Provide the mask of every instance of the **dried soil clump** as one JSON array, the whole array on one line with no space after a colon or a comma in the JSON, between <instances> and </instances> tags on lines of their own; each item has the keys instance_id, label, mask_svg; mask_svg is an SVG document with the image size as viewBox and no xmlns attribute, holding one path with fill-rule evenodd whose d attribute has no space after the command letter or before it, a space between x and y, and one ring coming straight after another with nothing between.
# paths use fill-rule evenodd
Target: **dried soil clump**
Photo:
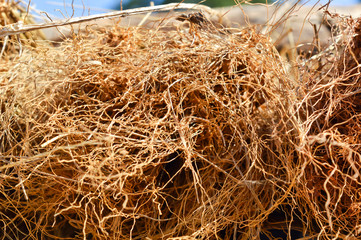
<instances>
[{"instance_id":1,"label":"dried soil clump","mask_svg":"<svg viewBox=\"0 0 361 240\"><path fill-rule=\"evenodd\" d=\"M95 38L79 37L65 42L58 48L43 47L27 51L3 74L1 85L1 159L0 218L5 230L4 236L19 237L31 239L44 238L144 239L148 237L154 239L187 236L193 238L227 238L234 235L246 237L255 236L262 231L262 223L290 193L298 175L294 148L289 147L297 132L292 107L293 95L283 63L268 38L247 28L233 35L197 28L166 32L148 30L115 28L96 34Z\"/></svg>"}]
</instances>

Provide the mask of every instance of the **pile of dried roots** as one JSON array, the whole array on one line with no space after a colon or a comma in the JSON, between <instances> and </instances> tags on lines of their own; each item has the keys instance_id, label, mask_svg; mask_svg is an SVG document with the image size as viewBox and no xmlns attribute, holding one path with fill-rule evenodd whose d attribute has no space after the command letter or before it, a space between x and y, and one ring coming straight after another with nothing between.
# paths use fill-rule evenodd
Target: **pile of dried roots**
<instances>
[{"instance_id":1,"label":"pile of dried roots","mask_svg":"<svg viewBox=\"0 0 361 240\"><path fill-rule=\"evenodd\" d=\"M24 44L22 55L1 63L0 100L0 224L3 231L0 236L5 239L169 239L236 239L258 238L261 233L270 236L269 230L278 228L290 233L294 228L311 237L316 235L326 239L349 237L357 237L360 232L360 132L360 53L358 47L361 43L360 36L354 37L360 30L360 21L344 21L343 38L330 49L299 65L297 74L291 73L286 62L280 58L269 38L248 27L231 34L217 29L196 27L165 31L134 28L125 29L116 27L99 32L93 32L66 41L58 47L52 47L48 44L33 46Z\"/></svg>"}]
</instances>

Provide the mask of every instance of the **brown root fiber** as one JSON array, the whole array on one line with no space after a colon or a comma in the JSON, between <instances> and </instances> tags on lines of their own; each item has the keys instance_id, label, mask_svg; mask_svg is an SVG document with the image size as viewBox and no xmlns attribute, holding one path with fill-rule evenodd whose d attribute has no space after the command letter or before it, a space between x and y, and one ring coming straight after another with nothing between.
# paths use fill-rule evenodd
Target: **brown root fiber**
<instances>
[{"instance_id":1,"label":"brown root fiber","mask_svg":"<svg viewBox=\"0 0 361 240\"><path fill-rule=\"evenodd\" d=\"M361 98L360 89L361 85L360 70L360 29L361 19L343 18L333 16L335 20L339 22L340 29L337 38L332 47L320 55L318 71L304 72L303 76L307 76L303 85L305 93L302 112L306 113L309 117L303 124L307 130L300 144L304 157L302 180L303 185L300 189L300 194L306 210L306 214L313 217L319 227L318 232L327 239L355 239L360 236L360 172L361 168L360 143L360 128ZM310 61L309 66L316 65L314 62Z\"/></svg>"},{"instance_id":2,"label":"brown root fiber","mask_svg":"<svg viewBox=\"0 0 361 240\"><path fill-rule=\"evenodd\" d=\"M36 236L40 234L59 237L69 233L71 237L122 238L165 238L173 236L215 237L224 229L232 225L249 237L260 232L259 225L290 190L284 185L293 181L294 176L287 173L287 166L295 164L279 139L273 140L274 131L285 132L292 124L288 113L289 103L287 75L269 40L249 29L234 35L221 35L199 30L193 33L186 31L156 32L148 30L112 29L92 39L80 38L64 43L60 48L28 53L19 60L19 64L9 71L2 88L3 98L2 144L3 166L1 170L4 175L1 202L2 208L14 214L10 222L6 221L9 229L20 228L22 232ZM27 58L32 58L33 64L25 64ZM278 150L268 149L271 143ZM16 71L17 77L11 79Z\"/></svg>"},{"instance_id":3,"label":"brown root fiber","mask_svg":"<svg viewBox=\"0 0 361 240\"><path fill-rule=\"evenodd\" d=\"M36 48L26 45L22 54L11 62L1 62L0 103L0 210L1 237L7 239L238 239L258 239L261 233L270 235L269 229L281 229L288 233L294 228L310 236L318 236L325 239L355 237L359 234L360 165L359 132L359 65L352 56L359 42L352 34L345 34L345 54L338 54L337 46L332 54L324 53L323 63L315 58L297 66L302 82L288 72L287 64L279 56L269 38L249 28L231 34L209 28L196 27L191 24L191 28L165 31L134 28L125 29L116 27L67 40L57 48L39 44ZM349 30L358 29L356 21L349 24ZM315 67L315 61L323 67Z\"/></svg>"}]
</instances>

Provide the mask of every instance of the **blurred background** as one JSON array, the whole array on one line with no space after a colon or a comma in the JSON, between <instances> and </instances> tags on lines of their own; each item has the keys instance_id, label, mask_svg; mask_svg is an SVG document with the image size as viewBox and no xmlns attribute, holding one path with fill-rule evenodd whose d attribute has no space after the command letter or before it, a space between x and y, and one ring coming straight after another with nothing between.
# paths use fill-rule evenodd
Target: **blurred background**
<instances>
[{"instance_id":1,"label":"blurred background","mask_svg":"<svg viewBox=\"0 0 361 240\"><path fill-rule=\"evenodd\" d=\"M24 2L30 3L31 6L41 11L47 12L51 17L58 18L65 18L73 16L75 17L101 13L113 10L119 10L121 5L123 9L135 8L136 7L149 6L150 0L57 0L24 0ZM236 0L207 0L202 3L211 7L222 7L234 5ZM337 6L353 5L361 2L361 0L333 0L330 5ZM309 5L320 4L324 4L328 2L327 0L313 0L307 1L303 0L301 2ZM180 2L180 0L152 0L156 5L176 2ZM186 3L199 3L201 0L185 0ZM264 3L268 0L252 0L251 3L258 3L260 2ZM74 12L73 10L72 5L74 6Z\"/></svg>"}]
</instances>

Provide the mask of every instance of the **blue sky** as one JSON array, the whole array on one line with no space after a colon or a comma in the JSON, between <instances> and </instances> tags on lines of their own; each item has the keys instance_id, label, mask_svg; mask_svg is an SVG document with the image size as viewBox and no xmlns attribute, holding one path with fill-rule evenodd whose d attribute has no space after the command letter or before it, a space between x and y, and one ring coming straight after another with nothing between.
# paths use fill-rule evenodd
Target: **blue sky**
<instances>
[{"instance_id":1,"label":"blue sky","mask_svg":"<svg viewBox=\"0 0 361 240\"><path fill-rule=\"evenodd\" d=\"M105 12L104 9L110 9L118 4L120 4L120 0L74 0L75 12L74 16L79 16L92 14ZM45 11L49 14L53 16L61 17L62 16L60 12L55 10L58 9L66 16L72 16L72 8L70 7L72 0L31 0L31 4L41 11ZM357 0L335 0L330 4L335 5L351 5L357 3ZM68 5L67 10L68 15L65 13L64 6L64 1ZM313 4L316 0L310 0L308 4ZM322 3L326 3L328 0L321 0ZM125 3L130 0L123 0L123 3ZM153 2L159 2L162 0L157 0ZM84 10L83 3L86 7ZM25 0L28 2L30 0Z\"/></svg>"}]
</instances>

